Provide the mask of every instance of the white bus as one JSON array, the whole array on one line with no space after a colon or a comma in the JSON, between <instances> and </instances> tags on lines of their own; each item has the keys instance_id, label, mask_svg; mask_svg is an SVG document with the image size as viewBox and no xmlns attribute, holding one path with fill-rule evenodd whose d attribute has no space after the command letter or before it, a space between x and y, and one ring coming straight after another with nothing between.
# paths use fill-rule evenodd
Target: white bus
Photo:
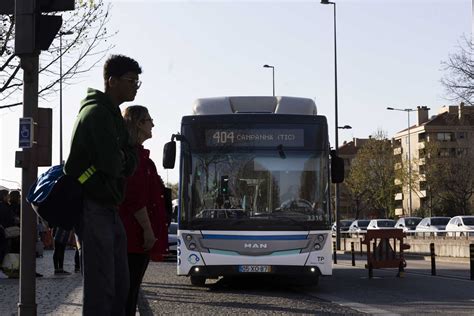
<instances>
[{"instance_id":1,"label":"white bus","mask_svg":"<svg viewBox=\"0 0 474 316\"><path fill-rule=\"evenodd\" d=\"M197 100L193 109L193 115L182 117L181 133L173 135L171 142L165 144L163 162L164 168L174 168L176 149L175 139L180 141L180 161L177 268L178 275L189 276L192 284L202 286L208 278L249 274L269 274L303 276L317 284L319 275L332 275L331 243L330 178L335 182L341 182L343 178L343 165L341 159L334 156L330 159L327 119L317 114L316 105L311 99L288 97L223 97Z\"/></svg>"}]
</instances>

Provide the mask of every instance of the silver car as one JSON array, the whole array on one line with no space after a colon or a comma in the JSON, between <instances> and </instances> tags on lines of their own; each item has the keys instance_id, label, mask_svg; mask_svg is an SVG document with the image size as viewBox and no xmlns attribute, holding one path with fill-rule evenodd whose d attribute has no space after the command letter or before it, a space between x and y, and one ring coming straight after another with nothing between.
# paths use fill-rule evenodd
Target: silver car
<instances>
[{"instance_id":1,"label":"silver car","mask_svg":"<svg viewBox=\"0 0 474 316\"><path fill-rule=\"evenodd\" d=\"M447 233L445 233L446 226L448 223L450 219L450 217L427 217L422 219L422 221L418 224L416 228L416 232L418 235L422 235L426 234L432 236L443 236Z\"/></svg>"},{"instance_id":2,"label":"silver car","mask_svg":"<svg viewBox=\"0 0 474 316\"><path fill-rule=\"evenodd\" d=\"M367 229L367 227L369 224L370 220L366 219L356 219L358 220L354 220L349 227L349 230L348 230L350 234L355 234L366 233Z\"/></svg>"},{"instance_id":3,"label":"silver car","mask_svg":"<svg viewBox=\"0 0 474 316\"><path fill-rule=\"evenodd\" d=\"M393 229L395 225L395 221L390 219L372 219L367 227L367 230L371 230L388 229Z\"/></svg>"},{"instance_id":4,"label":"silver car","mask_svg":"<svg viewBox=\"0 0 474 316\"><path fill-rule=\"evenodd\" d=\"M474 236L474 216L455 216L450 220L446 227L446 229L448 236L466 236L464 235Z\"/></svg>"}]
</instances>

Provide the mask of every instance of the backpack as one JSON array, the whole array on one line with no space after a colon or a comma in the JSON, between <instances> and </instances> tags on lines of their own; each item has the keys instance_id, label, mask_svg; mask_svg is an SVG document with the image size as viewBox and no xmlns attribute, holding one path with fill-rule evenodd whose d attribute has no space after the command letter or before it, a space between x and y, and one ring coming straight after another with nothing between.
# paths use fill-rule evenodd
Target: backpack
<instances>
[{"instance_id":1,"label":"backpack","mask_svg":"<svg viewBox=\"0 0 474 316\"><path fill-rule=\"evenodd\" d=\"M41 218L47 222L50 227L60 227L66 230L71 230L79 225L82 213L83 203L83 192L81 183L83 183L80 178L76 179L68 175L64 174L63 165L57 165L52 167L44 173L40 175L30 189L26 199L32 206L34 210Z\"/></svg>"}]
</instances>

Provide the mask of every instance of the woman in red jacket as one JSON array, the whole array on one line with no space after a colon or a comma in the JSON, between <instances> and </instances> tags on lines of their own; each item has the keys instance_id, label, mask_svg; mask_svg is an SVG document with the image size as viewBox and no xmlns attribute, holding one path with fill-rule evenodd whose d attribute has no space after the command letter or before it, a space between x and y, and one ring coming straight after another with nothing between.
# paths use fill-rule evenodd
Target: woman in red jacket
<instances>
[{"instance_id":1,"label":"woman in red jacket","mask_svg":"<svg viewBox=\"0 0 474 316\"><path fill-rule=\"evenodd\" d=\"M124 120L130 135L131 142L137 149L139 160L137 169L133 175L127 179L125 199L119 210L127 235L128 249L128 260L130 276L130 287L127 302L126 315L135 315L138 293L144 275L150 260L155 261L161 261L163 254L167 252L168 243L166 209L165 211L164 186L163 181L158 174L154 163L149 157L149 151L142 146L143 142L152 137L153 120L144 106L130 106L124 110Z\"/></svg>"}]
</instances>

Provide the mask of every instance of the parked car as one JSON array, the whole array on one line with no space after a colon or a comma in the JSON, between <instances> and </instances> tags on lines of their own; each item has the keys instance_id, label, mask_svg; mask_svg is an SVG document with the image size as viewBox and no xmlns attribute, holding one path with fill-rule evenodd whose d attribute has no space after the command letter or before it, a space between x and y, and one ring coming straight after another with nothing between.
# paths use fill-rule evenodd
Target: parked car
<instances>
[{"instance_id":1,"label":"parked car","mask_svg":"<svg viewBox=\"0 0 474 316\"><path fill-rule=\"evenodd\" d=\"M474 236L474 216L456 216L452 218L451 219L446 226L446 229L448 236L464 236L468 234L470 235L468 236Z\"/></svg>"},{"instance_id":2,"label":"parked car","mask_svg":"<svg viewBox=\"0 0 474 316\"><path fill-rule=\"evenodd\" d=\"M359 220L354 220L351 224L348 231L352 234L360 233L364 233L367 231L367 227L369 224L370 220L366 219L357 219Z\"/></svg>"},{"instance_id":3,"label":"parked car","mask_svg":"<svg viewBox=\"0 0 474 316\"><path fill-rule=\"evenodd\" d=\"M395 221L390 219L372 219L367 227L367 230L376 229L393 229L395 225Z\"/></svg>"},{"instance_id":4,"label":"parked car","mask_svg":"<svg viewBox=\"0 0 474 316\"><path fill-rule=\"evenodd\" d=\"M349 227L353 221L354 220L349 220L343 219L345 220L340 220L340 232L343 233L347 233L349 229ZM336 233L336 222L334 222L332 226L333 237Z\"/></svg>"},{"instance_id":5,"label":"parked car","mask_svg":"<svg viewBox=\"0 0 474 316\"><path fill-rule=\"evenodd\" d=\"M178 224L175 222L171 222L168 228L168 244L169 254L172 255L176 256L177 254L177 236Z\"/></svg>"},{"instance_id":6,"label":"parked car","mask_svg":"<svg viewBox=\"0 0 474 316\"><path fill-rule=\"evenodd\" d=\"M422 219L416 228L416 232L419 234L423 234L429 232L431 236L440 236L445 235L444 231L450 219L450 217L427 217ZM439 232L440 230L444 232Z\"/></svg>"},{"instance_id":7,"label":"parked car","mask_svg":"<svg viewBox=\"0 0 474 316\"><path fill-rule=\"evenodd\" d=\"M404 232L409 231L413 231L415 230L417 225L421 222L422 218L420 217L406 217L398 219L398 220L395 225L395 228L399 228L403 229Z\"/></svg>"}]
</instances>

